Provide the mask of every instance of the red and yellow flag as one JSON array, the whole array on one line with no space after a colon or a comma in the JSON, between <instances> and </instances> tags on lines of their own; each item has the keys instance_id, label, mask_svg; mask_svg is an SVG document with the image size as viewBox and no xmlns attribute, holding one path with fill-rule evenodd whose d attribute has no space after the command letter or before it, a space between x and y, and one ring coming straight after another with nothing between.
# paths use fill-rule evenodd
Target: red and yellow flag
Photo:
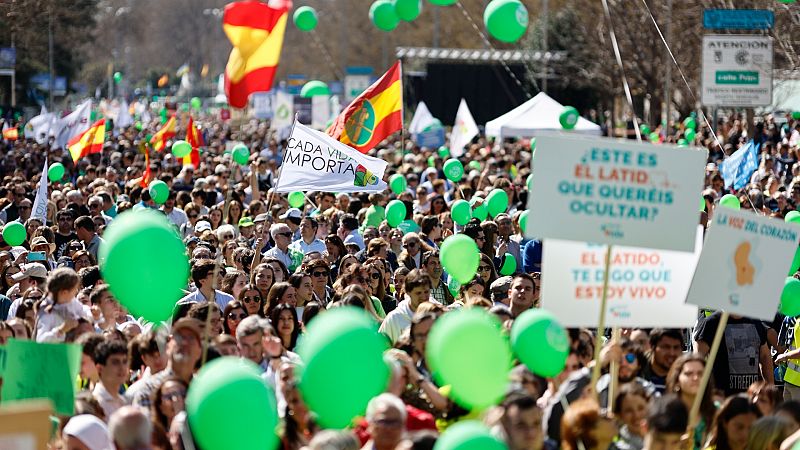
<instances>
[{"instance_id":1,"label":"red and yellow flag","mask_svg":"<svg viewBox=\"0 0 800 450\"><path fill-rule=\"evenodd\" d=\"M19 128L16 127L12 128L3 129L2 134L3 139L8 140L17 140L19 137L18 129Z\"/></svg>"},{"instance_id":2,"label":"red and yellow flag","mask_svg":"<svg viewBox=\"0 0 800 450\"><path fill-rule=\"evenodd\" d=\"M190 144L192 148L191 153L183 158L183 165L192 165L196 169L198 169L200 164L199 148L204 145L202 137L199 131L194 125L192 117L190 115L187 126L186 142Z\"/></svg>"},{"instance_id":3,"label":"red and yellow flag","mask_svg":"<svg viewBox=\"0 0 800 450\"><path fill-rule=\"evenodd\" d=\"M240 1L226 5L223 18L223 28L233 47L224 74L225 91L230 105L236 108L245 108L250 93L270 90L279 60L289 10L283 5L277 9L259 1Z\"/></svg>"},{"instance_id":4,"label":"red and yellow flag","mask_svg":"<svg viewBox=\"0 0 800 450\"><path fill-rule=\"evenodd\" d=\"M151 180L152 176L150 166L149 153L149 149L145 147L144 151L145 153L145 170L139 185L144 189L147 189Z\"/></svg>"},{"instance_id":5,"label":"red and yellow flag","mask_svg":"<svg viewBox=\"0 0 800 450\"><path fill-rule=\"evenodd\" d=\"M151 144L156 151L163 151L168 140L175 137L176 133L176 118L174 114L161 129L153 135L149 143Z\"/></svg>"},{"instance_id":6,"label":"red and yellow flag","mask_svg":"<svg viewBox=\"0 0 800 450\"><path fill-rule=\"evenodd\" d=\"M105 138L105 119L100 119L90 126L91 127L68 142L68 148L74 162L90 154L97 153L101 154Z\"/></svg>"},{"instance_id":7,"label":"red and yellow flag","mask_svg":"<svg viewBox=\"0 0 800 450\"><path fill-rule=\"evenodd\" d=\"M362 153L366 153L391 134L402 129L402 74L401 65L398 61L377 81L356 98L335 120L327 132L332 137Z\"/></svg>"}]
</instances>

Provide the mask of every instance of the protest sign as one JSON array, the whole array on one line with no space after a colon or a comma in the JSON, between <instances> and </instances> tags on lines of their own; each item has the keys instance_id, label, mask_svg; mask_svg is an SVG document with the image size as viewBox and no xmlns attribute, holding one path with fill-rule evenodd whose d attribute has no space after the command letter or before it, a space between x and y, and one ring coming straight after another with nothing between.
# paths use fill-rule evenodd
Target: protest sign
<instances>
[{"instance_id":1,"label":"protest sign","mask_svg":"<svg viewBox=\"0 0 800 450\"><path fill-rule=\"evenodd\" d=\"M719 309L733 314L771 321L774 317L787 273L800 238L797 225L747 212L724 208L717 208L689 292L687 302L708 309Z\"/></svg>"},{"instance_id":2,"label":"protest sign","mask_svg":"<svg viewBox=\"0 0 800 450\"><path fill-rule=\"evenodd\" d=\"M0 410L0 450L28 450L45 449L50 438L52 425L50 419L53 412L52 406L48 400L32 400L3 406Z\"/></svg>"},{"instance_id":3,"label":"protest sign","mask_svg":"<svg viewBox=\"0 0 800 450\"><path fill-rule=\"evenodd\" d=\"M702 187L706 155L701 150L625 142L618 140L569 137L551 135L537 137L536 163L532 168L533 189L529 196L527 236L691 252L694 246L695 227L698 223L697 199Z\"/></svg>"},{"instance_id":4,"label":"protest sign","mask_svg":"<svg viewBox=\"0 0 800 450\"><path fill-rule=\"evenodd\" d=\"M2 401L46 398L52 401L58 414L71 415L74 407L75 381L80 367L81 355L81 346L72 344L48 344L10 339L6 345L6 367L3 374Z\"/></svg>"},{"instance_id":5,"label":"protest sign","mask_svg":"<svg viewBox=\"0 0 800 450\"><path fill-rule=\"evenodd\" d=\"M325 134L312 129L296 121L286 147L279 180L275 185L276 192L309 191L323 190L333 192L379 192L387 188L387 184L382 179L388 163L383 160L365 155Z\"/></svg>"},{"instance_id":6,"label":"protest sign","mask_svg":"<svg viewBox=\"0 0 800 450\"><path fill-rule=\"evenodd\" d=\"M695 241L695 253L690 253L617 246L613 246L607 292L606 325L626 327L688 327L695 323L698 308L684 303L699 255L702 244L702 231L698 228ZM567 327L596 327L601 305L605 257L608 246L594 244L548 239L543 247L543 266L548 268L546 275L542 279L542 307L555 315L561 324Z\"/></svg>"}]
</instances>

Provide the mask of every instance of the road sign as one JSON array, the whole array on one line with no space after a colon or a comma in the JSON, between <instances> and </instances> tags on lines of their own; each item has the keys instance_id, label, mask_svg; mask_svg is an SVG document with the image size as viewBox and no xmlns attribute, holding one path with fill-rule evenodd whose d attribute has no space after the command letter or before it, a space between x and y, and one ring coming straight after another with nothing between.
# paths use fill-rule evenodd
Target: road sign
<instances>
[{"instance_id":1,"label":"road sign","mask_svg":"<svg viewBox=\"0 0 800 450\"><path fill-rule=\"evenodd\" d=\"M773 54L772 39L767 36L745 35L705 35L703 41L702 103L706 105L738 107L748 107L765 106L772 103L772 80Z\"/></svg>"},{"instance_id":2,"label":"road sign","mask_svg":"<svg viewBox=\"0 0 800 450\"><path fill-rule=\"evenodd\" d=\"M703 28L710 29L763 30L774 28L774 14L771 10L723 9L710 9L704 11L703 18Z\"/></svg>"}]
</instances>

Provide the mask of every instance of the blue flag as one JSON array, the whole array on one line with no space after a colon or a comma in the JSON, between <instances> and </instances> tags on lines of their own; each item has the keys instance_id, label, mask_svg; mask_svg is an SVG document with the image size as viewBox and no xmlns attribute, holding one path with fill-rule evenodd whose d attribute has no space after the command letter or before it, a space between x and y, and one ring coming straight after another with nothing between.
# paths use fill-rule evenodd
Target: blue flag
<instances>
[{"instance_id":1,"label":"blue flag","mask_svg":"<svg viewBox=\"0 0 800 450\"><path fill-rule=\"evenodd\" d=\"M758 167L758 156L760 144L757 145L751 140L744 146L725 159L720 165L720 172L724 180L726 189L732 185L734 189L739 189L745 186L749 181L753 173Z\"/></svg>"}]
</instances>

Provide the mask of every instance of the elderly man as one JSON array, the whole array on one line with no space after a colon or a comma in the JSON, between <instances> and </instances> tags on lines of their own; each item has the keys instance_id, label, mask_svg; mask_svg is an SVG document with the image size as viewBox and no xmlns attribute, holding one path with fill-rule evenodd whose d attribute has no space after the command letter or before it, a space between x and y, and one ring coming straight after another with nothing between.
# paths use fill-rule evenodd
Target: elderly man
<instances>
[{"instance_id":1,"label":"elderly man","mask_svg":"<svg viewBox=\"0 0 800 450\"><path fill-rule=\"evenodd\" d=\"M407 416L405 405L401 399L392 394L384 393L373 398L368 404L366 414L366 418L368 425L368 429L371 439L362 448L362 450L394 450L403 439Z\"/></svg>"},{"instance_id":2,"label":"elderly man","mask_svg":"<svg viewBox=\"0 0 800 450\"><path fill-rule=\"evenodd\" d=\"M110 416L108 428L116 450L143 450L152 448L151 443L152 425L147 413L138 408L127 406L119 409L114 414Z\"/></svg>"},{"instance_id":3,"label":"elderly man","mask_svg":"<svg viewBox=\"0 0 800 450\"><path fill-rule=\"evenodd\" d=\"M288 269L292 264L293 262L288 250L292 240L292 230L285 224L277 223L270 226L270 234L275 244L275 246L266 252L265 256L270 257L274 257L283 263Z\"/></svg>"}]
</instances>

